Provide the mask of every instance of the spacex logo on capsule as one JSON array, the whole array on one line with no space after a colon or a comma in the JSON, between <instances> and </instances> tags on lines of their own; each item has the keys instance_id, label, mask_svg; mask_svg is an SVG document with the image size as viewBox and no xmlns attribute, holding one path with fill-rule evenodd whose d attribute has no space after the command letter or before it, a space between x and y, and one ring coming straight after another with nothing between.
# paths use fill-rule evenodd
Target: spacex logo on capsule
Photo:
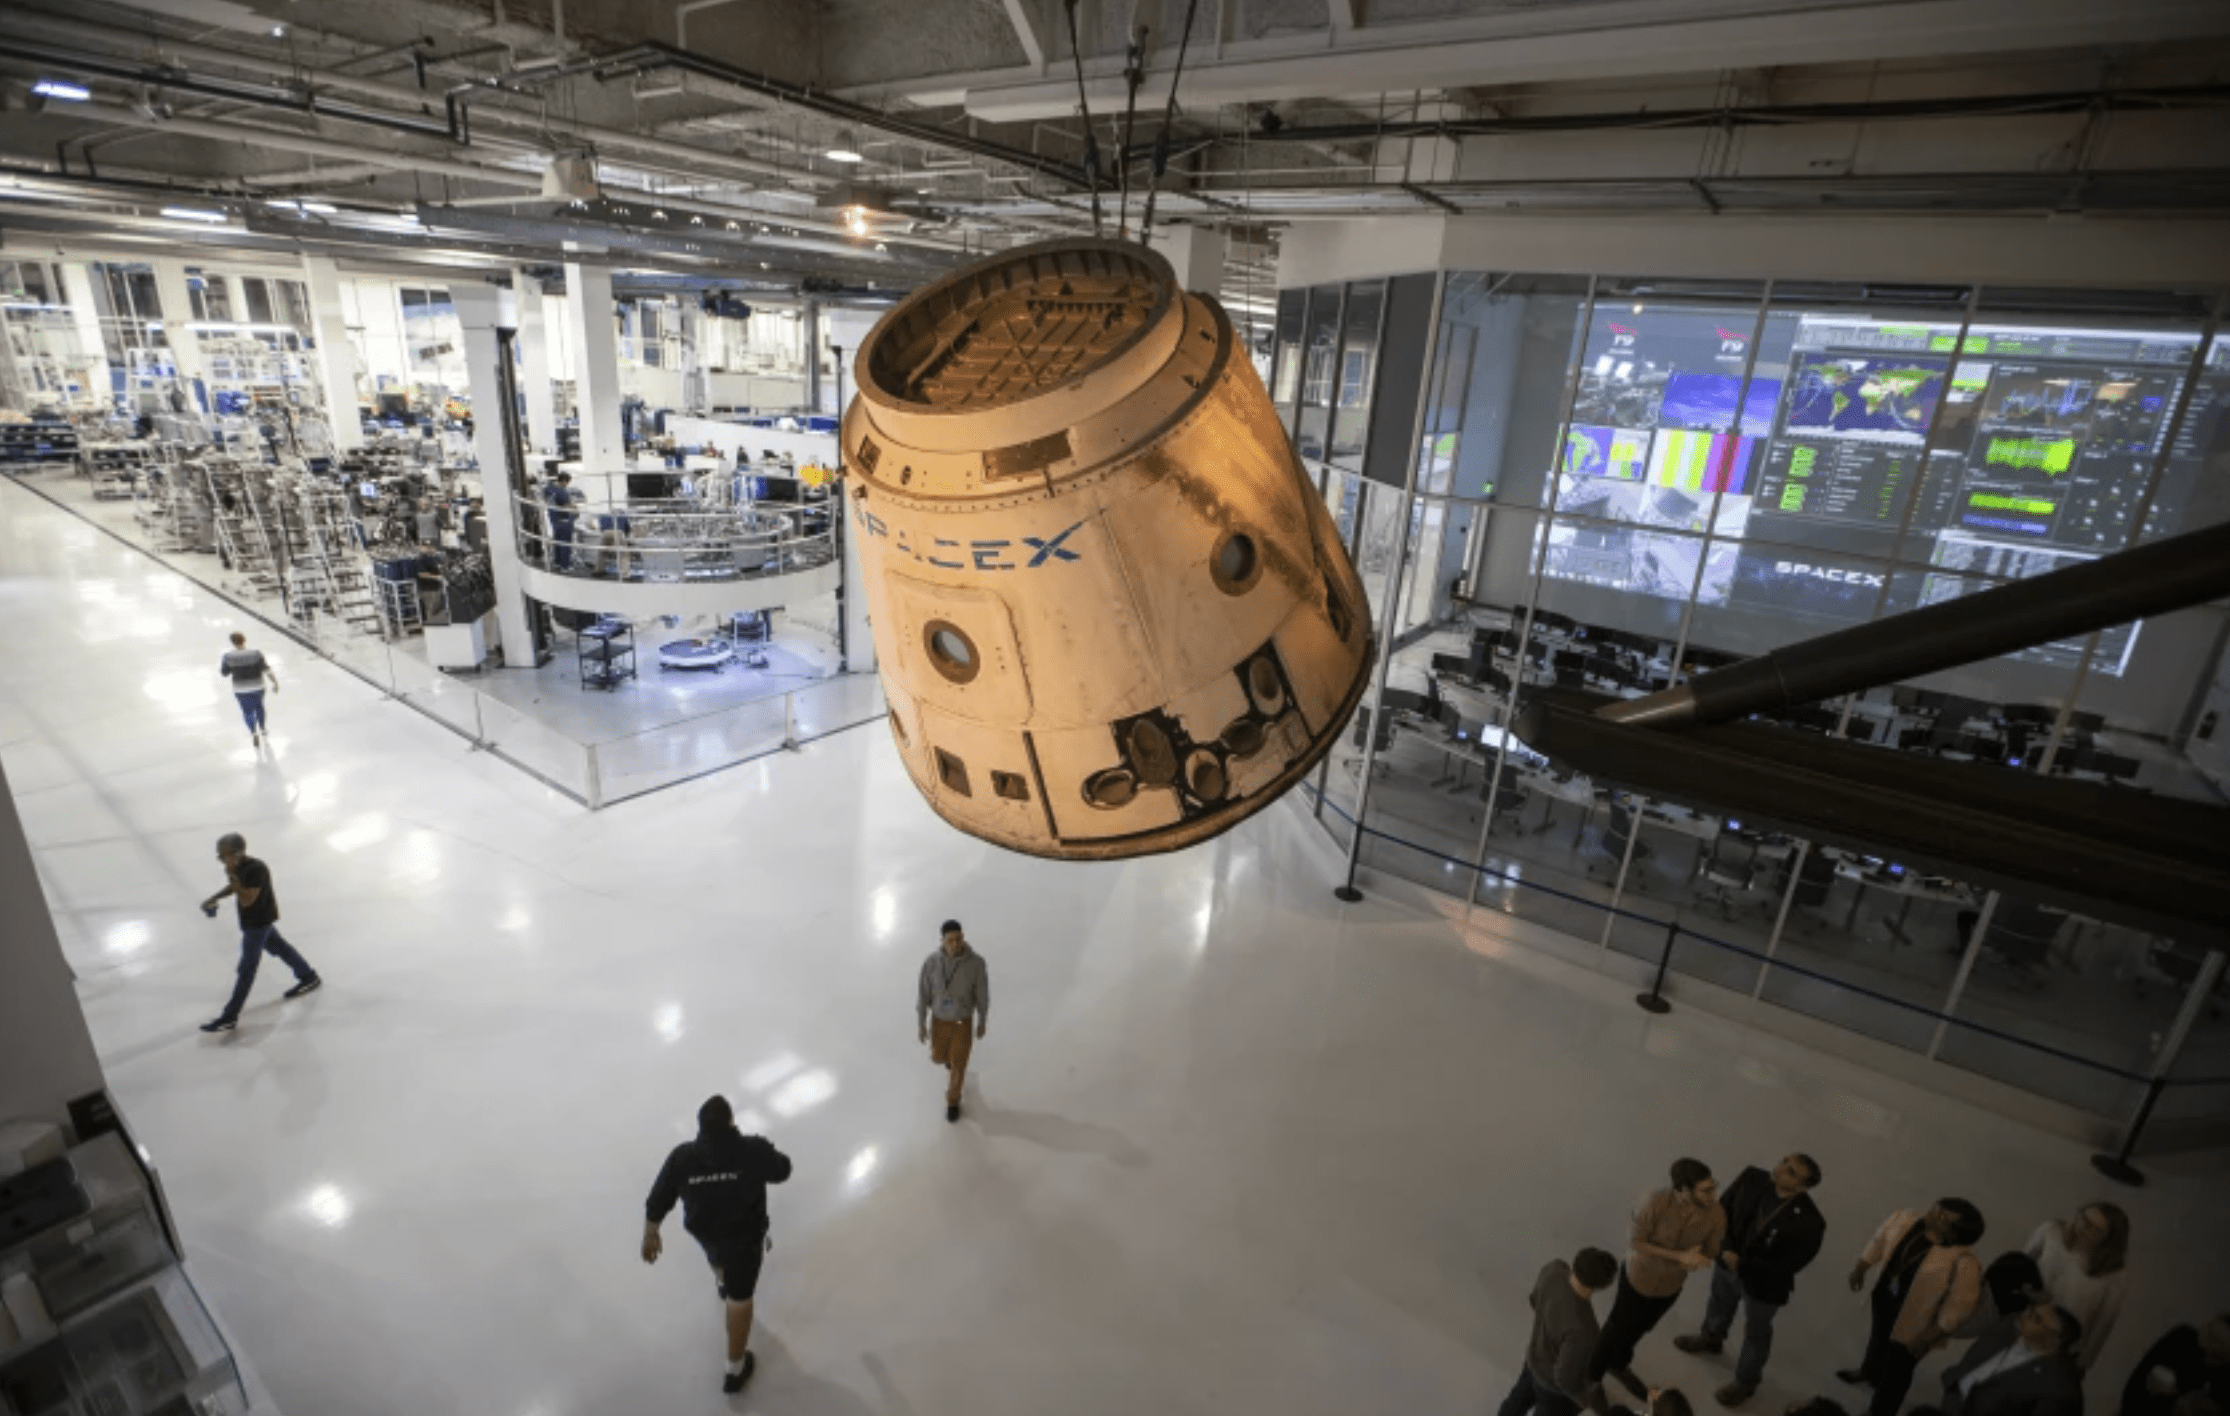
<instances>
[{"instance_id":1,"label":"spacex logo on capsule","mask_svg":"<svg viewBox=\"0 0 2230 1416\"><path fill-rule=\"evenodd\" d=\"M1056 563L1081 561L1083 555L1064 543L1085 524L1081 520L1048 537L1023 536L1016 539L979 539L966 542L936 537L927 552L914 546L907 528L894 528L863 506L857 508L857 522L867 535L892 540L894 550L917 561L942 569L987 571L1032 570Z\"/></svg>"}]
</instances>

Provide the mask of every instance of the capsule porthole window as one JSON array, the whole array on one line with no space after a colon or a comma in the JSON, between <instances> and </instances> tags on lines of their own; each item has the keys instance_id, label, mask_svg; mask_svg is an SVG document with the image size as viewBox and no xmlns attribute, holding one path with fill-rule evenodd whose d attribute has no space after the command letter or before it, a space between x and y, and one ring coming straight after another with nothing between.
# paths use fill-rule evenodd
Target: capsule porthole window
<instances>
[{"instance_id":1,"label":"capsule porthole window","mask_svg":"<svg viewBox=\"0 0 2230 1416\"><path fill-rule=\"evenodd\" d=\"M958 627L942 620L932 620L925 625L923 635L925 647L932 664L943 677L954 684L967 684L977 676L981 667L980 657L971 639Z\"/></svg>"},{"instance_id":2,"label":"capsule porthole window","mask_svg":"<svg viewBox=\"0 0 2230 1416\"><path fill-rule=\"evenodd\" d=\"M1211 576L1219 589L1230 595L1240 595L1251 589L1260 578L1262 561L1254 539L1243 531L1227 531L1220 539L1210 559Z\"/></svg>"}]
</instances>

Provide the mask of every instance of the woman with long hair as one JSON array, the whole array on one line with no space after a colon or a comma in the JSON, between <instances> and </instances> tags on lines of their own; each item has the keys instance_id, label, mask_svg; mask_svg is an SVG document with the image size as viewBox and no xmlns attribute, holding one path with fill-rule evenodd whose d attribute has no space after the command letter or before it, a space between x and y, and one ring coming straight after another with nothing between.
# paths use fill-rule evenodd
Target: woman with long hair
<instances>
[{"instance_id":1,"label":"woman with long hair","mask_svg":"<svg viewBox=\"0 0 2230 1416\"><path fill-rule=\"evenodd\" d=\"M2084 1207L2068 1219L2044 1222L2031 1237L2025 1251L2037 1264L2050 1300L2075 1315L2081 1327L2081 1342L2068 1354L2087 1372L2103 1349L2120 1312L2125 1286L2130 1224L2126 1212L2110 1202L2097 1202Z\"/></svg>"}]
</instances>

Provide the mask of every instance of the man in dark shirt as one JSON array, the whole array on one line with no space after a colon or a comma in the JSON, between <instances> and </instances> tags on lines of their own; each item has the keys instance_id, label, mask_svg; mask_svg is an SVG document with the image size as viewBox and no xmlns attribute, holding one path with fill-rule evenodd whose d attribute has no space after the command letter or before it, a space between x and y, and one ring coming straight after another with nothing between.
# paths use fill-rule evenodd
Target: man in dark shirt
<instances>
[{"instance_id":1,"label":"man in dark shirt","mask_svg":"<svg viewBox=\"0 0 2230 1416\"><path fill-rule=\"evenodd\" d=\"M268 867L261 861L246 854L243 836L230 832L217 841L216 854L228 874L228 886L200 904L204 913L214 918L219 902L228 897L235 898L241 937L241 950L234 991L220 1015L200 1028L209 1034L233 1031L254 982L262 953L269 953L290 967L297 981L283 996L291 1000L320 988L322 978L278 932L279 911Z\"/></svg>"},{"instance_id":2,"label":"man in dark shirt","mask_svg":"<svg viewBox=\"0 0 2230 1416\"><path fill-rule=\"evenodd\" d=\"M1713 1275L1709 1302L1701 1333L1675 1338L1676 1348L1691 1353L1719 1353L1731 1329L1738 1307L1745 1312L1745 1329L1734 1381L1715 1393L1718 1403L1729 1408L1741 1405L1755 1393L1771 1350L1774 1320L1792 1295L1795 1276L1819 1254L1826 1226L1809 1193L1820 1181L1820 1168L1808 1155L1791 1154L1770 1173L1758 1167L1747 1167L1720 1199L1727 1216L1727 1238Z\"/></svg>"},{"instance_id":3,"label":"man in dark shirt","mask_svg":"<svg viewBox=\"0 0 2230 1416\"><path fill-rule=\"evenodd\" d=\"M1620 1273L1617 1259L1601 1249L1583 1248L1570 1263L1554 1259L1539 1272L1530 1300L1535 1316L1517 1383L1501 1405L1498 1416L1576 1416L1583 1406L1598 1413L1605 1410L1599 1382L1590 1375L1590 1365L1601 1330L1592 1307L1592 1294L1613 1283Z\"/></svg>"},{"instance_id":4,"label":"man in dark shirt","mask_svg":"<svg viewBox=\"0 0 2230 1416\"><path fill-rule=\"evenodd\" d=\"M675 1148L664 1163L647 1201L641 1257L654 1264L662 1252L661 1225L678 1200L683 1208L685 1230L700 1243L716 1275L718 1290L726 1305L728 1365L722 1391L739 1392L755 1369L755 1356L748 1350L756 1285L765 1253L770 1249L766 1185L787 1181L793 1171L791 1161L762 1136L744 1136L736 1127L729 1102L717 1094L700 1107L698 1137Z\"/></svg>"}]
</instances>

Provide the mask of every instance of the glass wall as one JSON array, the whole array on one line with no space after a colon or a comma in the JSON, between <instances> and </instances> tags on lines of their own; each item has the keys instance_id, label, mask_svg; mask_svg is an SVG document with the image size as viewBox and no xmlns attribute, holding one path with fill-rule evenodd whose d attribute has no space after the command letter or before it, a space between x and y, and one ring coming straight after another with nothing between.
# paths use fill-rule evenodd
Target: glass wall
<instances>
[{"instance_id":1,"label":"glass wall","mask_svg":"<svg viewBox=\"0 0 2230 1416\"><path fill-rule=\"evenodd\" d=\"M1332 753L1318 811L1343 842L1361 812L1364 863L1599 948L1655 963L1676 924L1672 969L2108 1116L2135 1103L2207 947L2083 916L1846 846L1817 843L1586 775L1528 748L1509 729L1530 695L1553 689L1632 697L1782 646L2230 518L2230 364L2210 297L2002 289L1925 289L1453 272L1446 275L1410 492L1365 484L1342 423L1347 350L1368 351L1370 284L1281 292L1272 388L1300 452L1350 539L1377 613L1400 596L1387 692ZM2111 791L2224 804L2230 777L2230 604L2219 603L1778 714L1783 727L1989 771L2044 772ZM2224 1078L2202 1111L2230 1114L2230 1036L2218 998L2191 1032L2185 1064Z\"/></svg>"}]
</instances>

